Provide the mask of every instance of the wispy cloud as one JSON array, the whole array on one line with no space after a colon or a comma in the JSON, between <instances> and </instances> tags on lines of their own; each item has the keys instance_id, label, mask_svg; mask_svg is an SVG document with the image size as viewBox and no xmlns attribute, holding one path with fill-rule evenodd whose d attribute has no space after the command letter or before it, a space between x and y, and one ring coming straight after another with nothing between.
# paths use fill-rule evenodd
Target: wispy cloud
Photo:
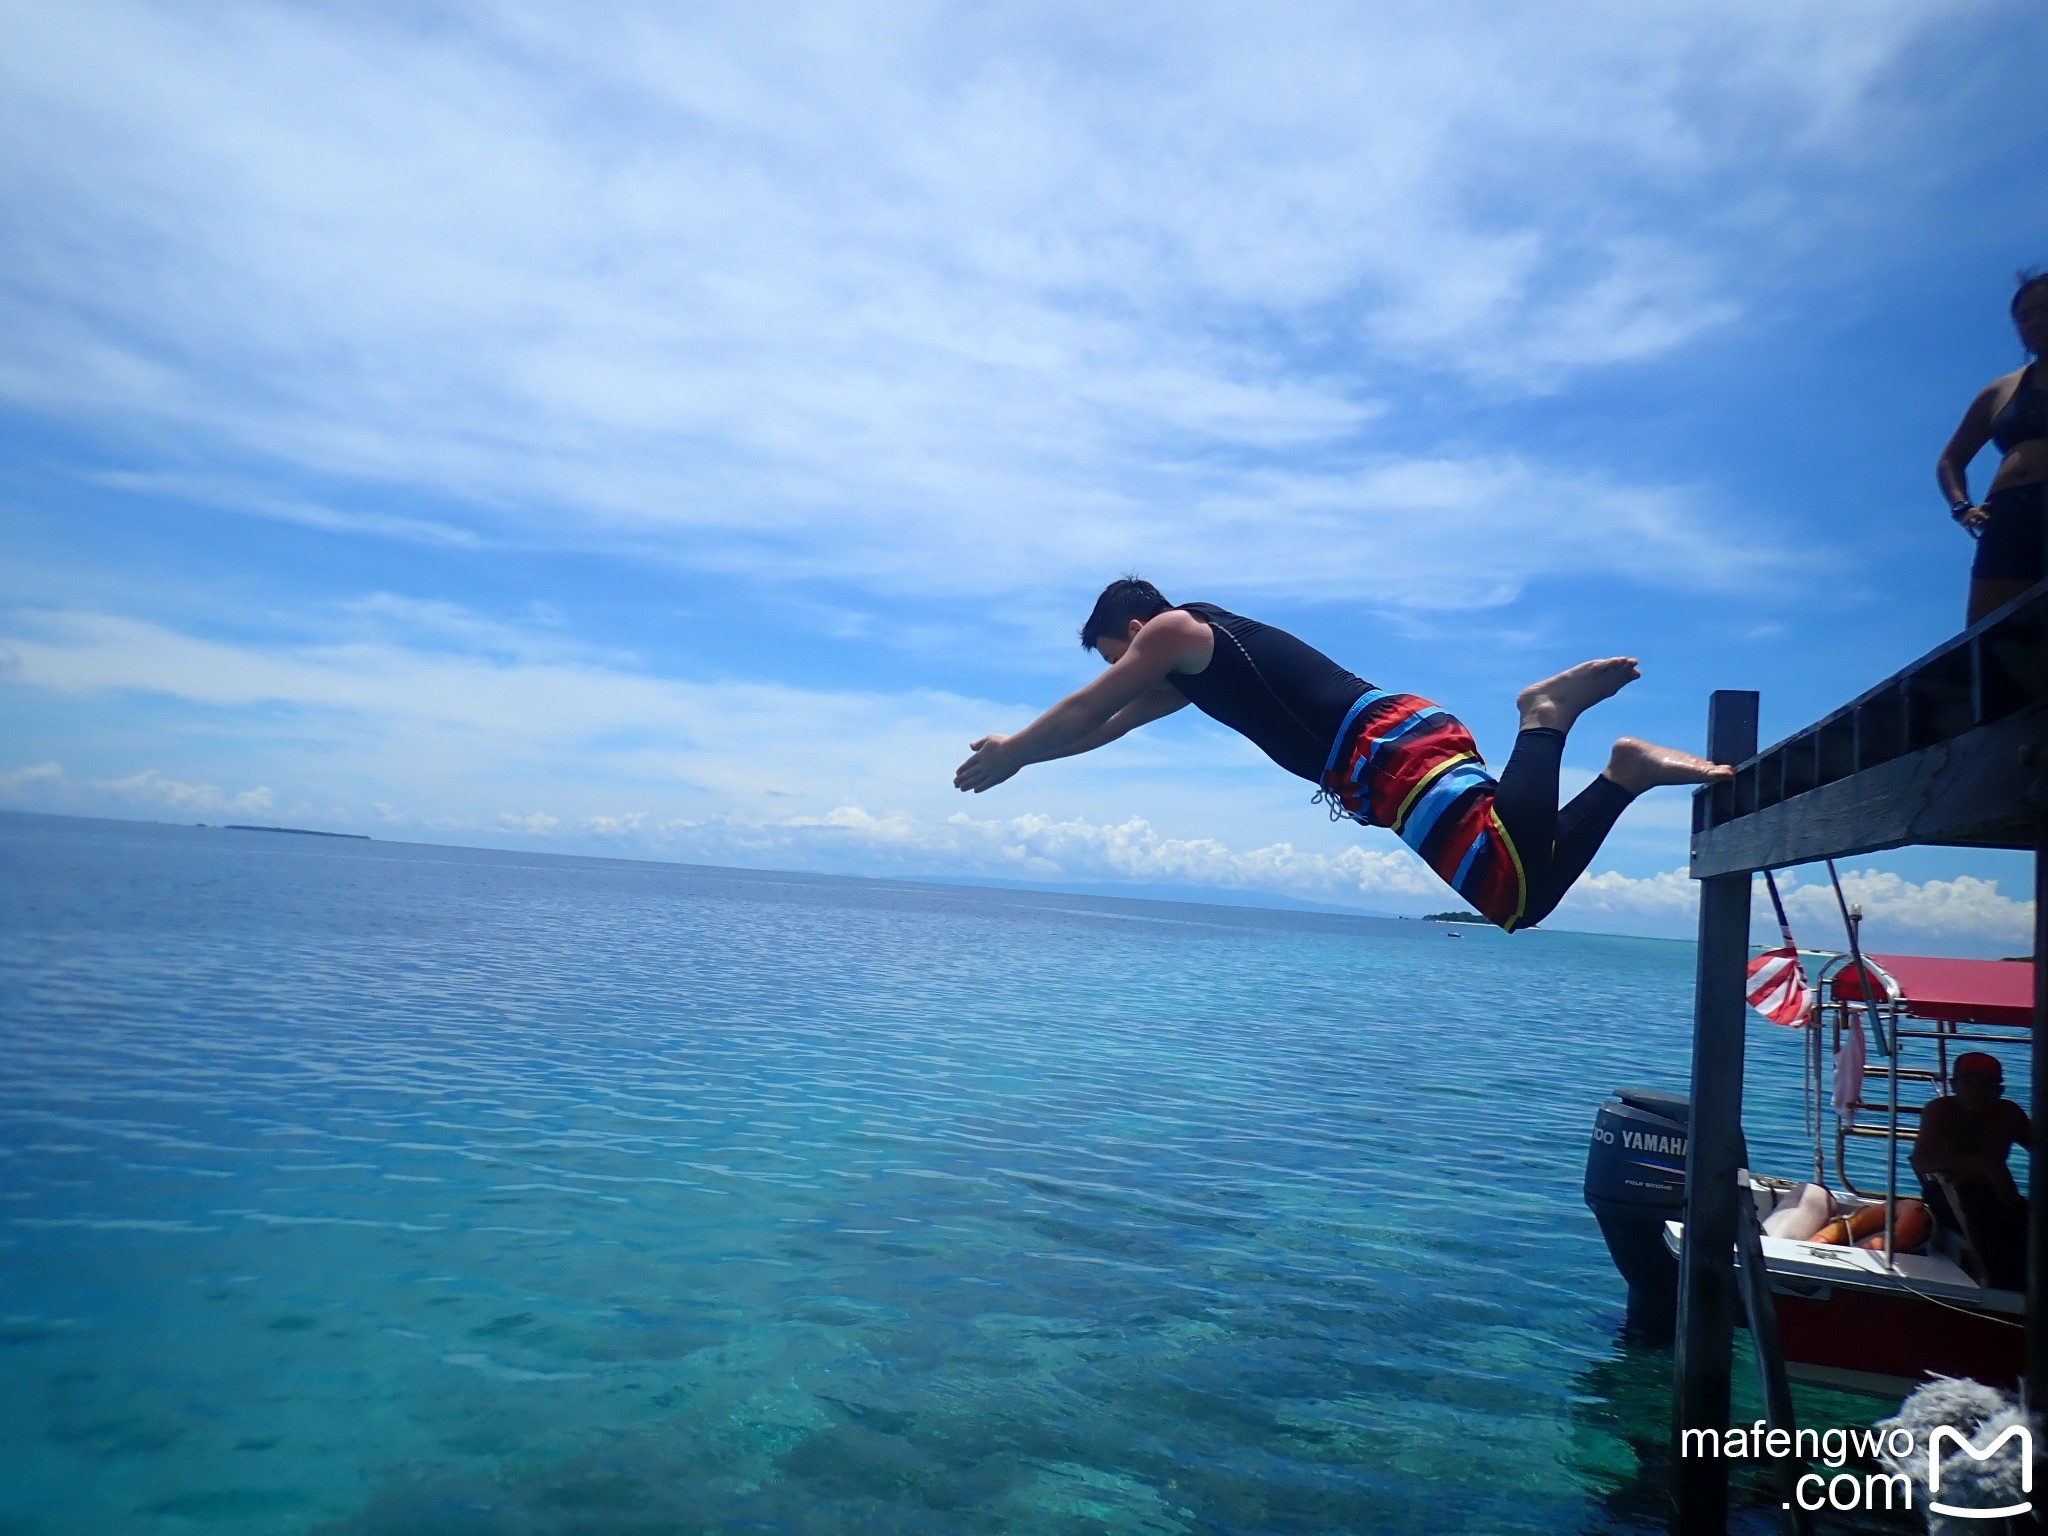
<instances>
[{"instance_id":1,"label":"wispy cloud","mask_svg":"<svg viewBox=\"0 0 2048 1536\"><path fill-rule=\"evenodd\" d=\"M272 814L277 808L277 797L271 789L261 786L238 792L225 792L215 785L185 783L166 776L156 769L147 769L126 778L110 781L97 787L129 800L181 811L258 815Z\"/></svg>"},{"instance_id":2,"label":"wispy cloud","mask_svg":"<svg viewBox=\"0 0 2048 1536\"><path fill-rule=\"evenodd\" d=\"M302 748L316 758L340 748L356 772L374 772L394 799L399 788L445 796L435 815L459 815L470 797L532 783L574 783L585 796L633 782L662 797L666 815L767 808L779 791L823 810L850 792L882 805L936 805L953 794L946 779L971 737L1022 710L923 689L887 695L725 679L686 680L660 674L567 640L487 623L450 606L379 597L306 620L321 638L256 642L204 636L125 616L74 612L16 614L0 628L0 657L15 684L50 694L102 699L136 695L174 701L213 717L215 737L229 720L260 741L271 762Z\"/></svg>"},{"instance_id":3,"label":"wispy cloud","mask_svg":"<svg viewBox=\"0 0 2048 1536\"><path fill-rule=\"evenodd\" d=\"M1767 259L1784 199L1855 161L1883 131L1867 92L1940 7L1906 0L1863 7L1852 29L1821 8L1748 4L1686 12L1603 5L1384 12L1305 4L1257 17L1223 6L990 13L825 5L791 12L605 5L570 18L513 7L418 19L240 3L194 12L85 0L16 10L0 78L0 174L14 216L0 239L0 400L110 430L150 465L135 481L317 526L457 545L487 527L524 538L658 544L672 559L833 575L895 590L961 582L1007 592L1145 557L1179 575L1323 594L1373 575L1376 602L1489 603L1566 568L1686 585L1741 580L1768 540L1699 540L1693 495L1461 446L1421 451L1394 401L1437 379L1496 395L1548 390L1589 370L1667 352L1738 311L1730 265ZM278 491L279 467L340 494Z\"/></svg>"},{"instance_id":4,"label":"wispy cloud","mask_svg":"<svg viewBox=\"0 0 2048 1536\"><path fill-rule=\"evenodd\" d=\"M267 518L327 532L362 535L441 547L474 549L485 542L475 531L449 522L341 506L265 490L229 476L157 471L95 470L82 476L91 483L139 495Z\"/></svg>"},{"instance_id":5,"label":"wispy cloud","mask_svg":"<svg viewBox=\"0 0 2048 1536\"><path fill-rule=\"evenodd\" d=\"M537 810L523 815L510 812L500 812L497 818L498 826L504 830L530 836L546 837L560 825L559 819L543 811Z\"/></svg>"},{"instance_id":6,"label":"wispy cloud","mask_svg":"<svg viewBox=\"0 0 2048 1536\"><path fill-rule=\"evenodd\" d=\"M1706 343L1773 324L1804 259L1902 187L1952 177L1959 135L1915 131L1922 54L1959 13L1932 0L1870 0L1854 24L1820 3L1346 6L957 9L868 4L325 9L238 0L198 9L84 0L9 9L0 95L0 411L44 467L8 481L11 612L0 623L0 683L23 724L8 802L112 810L328 807L366 827L818 867L1202 884L1386 906L1442 901L1390 835L1323 826L1248 744L1188 717L971 802L945 784L969 737L1016 722L1074 675L1070 609L1119 568L1294 624L1376 678L1437 692L1485 733L1533 655L1580 645L1664 648L1614 728L1670 736L1678 697L1726 684L1780 617L1809 646L1790 588L1832 526L1759 500L1750 449L1665 454ZM1558 922L1688 928L1677 793L1632 811ZM1874 871L1865 906L1925 932L2007 934L2022 908L1985 881L1884 885ZM1614 447L1612 396L1640 403L1649 446ZM1757 392L1697 428L1755 419ZM138 530L135 559L92 518Z\"/></svg>"},{"instance_id":7,"label":"wispy cloud","mask_svg":"<svg viewBox=\"0 0 2048 1536\"><path fill-rule=\"evenodd\" d=\"M258 786L239 791L225 791L213 784L183 782L150 767L113 779L74 781L57 762L46 762L0 774L0 797L30 808L63 809L127 809L171 810L183 814L271 815L278 810L278 796L268 787Z\"/></svg>"},{"instance_id":8,"label":"wispy cloud","mask_svg":"<svg viewBox=\"0 0 2048 1536\"><path fill-rule=\"evenodd\" d=\"M248 721L279 767L282 744L303 739L299 783L229 790L153 768L74 781L53 761L0 774L0 793L19 805L156 807L186 814L268 815L317 802L349 824L602 842L658 856L855 872L972 875L1205 886L1412 912L1447 900L1439 883L1387 833L1323 827L1235 738L1218 735L1200 762L1139 738L1091 766L1093 778L1046 779L1003 797L1023 814L964 813L946 778L970 733L1022 710L930 691L885 695L667 677L569 640L480 619L457 607L374 595L305 621L312 630L358 625L358 637L258 644L205 638L127 617L89 613L19 614L0 629L0 652L16 685L89 697L138 692ZM1843 877L1876 933L2013 948L2028 943L2032 906L1975 877L1917 882L1869 868ZM1555 923L1689 934L1698 892L1682 868L1637 876L1604 866L1582 879L1562 904ZM1194 809L1178 821L1210 826L1219 796L1229 797L1239 841L1162 830L1155 814L1104 820L1085 809L1112 801ZM337 787L316 777L334 739L350 743L354 770L387 784L387 799L355 814L340 810ZM1779 881L1799 933L1831 931L1837 920L1831 888L1790 871ZM1675 794L1631 812L1637 841L1683 841L1686 804ZM494 796L525 803L487 815L476 808ZM1270 840L1244 844L1254 826Z\"/></svg>"},{"instance_id":9,"label":"wispy cloud","mask_svg":"<svg viewBox=\"0 0 2048 1536\"><path fill-rule=\"evenodd\" d=\"M1139 815L1112 824L1034 813L1004 817L877 812L840 802L821 815L662 817L642 809L567 817L542 809L500 812L490 819L411 814L381 801L360 816L332 806L319 814L339 825L373 824L383 833L427 832L459 839L491 834L605 845L622 854L836 873L997 878L1048 884L1120 884L1270 895L1410 915L1456 903L1430 871L1398 844L1305 848L1290 840L1245 848L1214 837L1170 837ZM2003 894L1997 882L1973 877L1912 881L1890 871L1868 868L1843 872L1844 894L1865 911L1865 941L1880 946L2018 952L2031 942L2032 903ZM98 810L138 807L188 814L277 815L280 797L266 786L229 793L212 784L180 782L154 769L87 783L72 782L55 762L0 773L0 797L22 807ZM1581 878L1550 924L1689 938L1696 918L1698 887L1681 867L1639 878L1602 868ZM1802 943L1828 948L1839 922L1832 888L1790 872L1780 875L1781 891ZM1763 895L1758 881L1758 934L1775 941Z\"/></svg>"},{"instance_id":10,"label":"wispy cloud","mask_svg":"<svg viewBox=\"0 0 2048 1536\"><path fill-rule=\"evenodd\" d=\"M19 796L41 787L62 785L65 777L61 764L54 761L46 761L12 770L0 775L0 794Z\"/></svg>"},{"instance_id":11,"label":"wispy cloud","mask_svg":"<svg viewBox=\"0 0 2048 1536\"><path fill-rule=\"evenodd\" d=\"M957 814L934 824L906 815L878 816L850 804L819 818L794 817L772 822L657 823L641 830L641 846L719 860L757 861L765 857L827 870L995 875L1033 881L1147 883L1257 892L1412 914L1458 903L1407 849L1352 846L1333 852L1304 850L1288 842L1244 849L1214 838L1168 838L1137 816L1114 826L1037 816L986 818ZM1969 877L1915 882L1888 871L1866 869L1843 874L1844 891L1865 910L1868 933L1884 943L2024 949L2031 939L2032 903L2002 894L1997 882ZM1699 889L1682 868L1634 878L1609 869L1582 878L1550 923L1559 928L1587 927L1691 937ZM1835 913L1831 888L1782 877L1788 907L1807 921L1811 942L1825 946Z\"/></svg>"}]
</instances>

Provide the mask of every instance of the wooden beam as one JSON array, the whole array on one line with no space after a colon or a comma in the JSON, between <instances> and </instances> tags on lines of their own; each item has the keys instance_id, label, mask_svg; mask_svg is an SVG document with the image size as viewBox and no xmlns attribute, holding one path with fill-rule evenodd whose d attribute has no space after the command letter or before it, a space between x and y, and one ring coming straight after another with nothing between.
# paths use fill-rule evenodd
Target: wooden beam
<instances>
[{"instance_id":1,"label":"wooden beam","mask_svg":"<svg viewBox=\"0 0 2048 1536\"><path fill-rule=\"evenodd\" d=\"M1683 1455L1687 1429L1723 1432L1728 1424L1736 1287L1737 1199L1748 1197L1736 1184L1741 1148L1741 1110L1751 886L1751 873L1746 869L1705 879L1701 887L1684 1233L1681 1253L1673 1426L1677 1530L1685 1536L1720 1536L1726 1529L1729 1466L1722 1457ZM1759 697L1755 692L1716 691L1710 702L1707 752L1717 762L1739 763L1756 754Z\"/></svg>"},{"instance_id":2,"label":"wooden beam","mask_svg":"<svg viewBox=\"0 0 2048 1536\"><path fill-rule=\"evenodd\" d=\"M2035 848L2048 821L2048 708L2036 707L1754 810L1692 834L1692 875L1698 879L1853 855L1910 844Z\"/></svg>"},{"instance_id":3,"label":"wooden beam","mask_svg":"<svg viewBox=\"0 0 2048 1536\"><path fill-rule=\"evenodd\" d=\"M1736 778L1698 793L1694 801L1694 828L1703 832L1768 809L1788 799L1932 748L2031 710L2048 710L2048 580L1898 671L1824 719L1767 748L1738 767ZM2012 846L2022 835L1995 828L1983 835L1954 838L1955 842Z\"/></svg>"}]
</instances>

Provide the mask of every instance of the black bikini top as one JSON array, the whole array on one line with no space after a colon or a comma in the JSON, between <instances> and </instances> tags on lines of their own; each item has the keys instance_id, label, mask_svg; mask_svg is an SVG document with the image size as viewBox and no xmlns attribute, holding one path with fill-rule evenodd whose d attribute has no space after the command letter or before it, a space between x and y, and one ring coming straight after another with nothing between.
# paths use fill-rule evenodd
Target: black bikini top
<instances>
[{"instance_id":1,"label":"black bikini top","mask_svg":"<svg viewBox=\"0 0 2048 1536\"><path fill-rule=\"evenodd\" d=\"M2048 438L2048 391L2044 391L2035 377L2041 364L2029 365L2011 396L1990 421L1991 439L2001 453L2010 453L2022 442Z\"/></svg>"}]
</instances>

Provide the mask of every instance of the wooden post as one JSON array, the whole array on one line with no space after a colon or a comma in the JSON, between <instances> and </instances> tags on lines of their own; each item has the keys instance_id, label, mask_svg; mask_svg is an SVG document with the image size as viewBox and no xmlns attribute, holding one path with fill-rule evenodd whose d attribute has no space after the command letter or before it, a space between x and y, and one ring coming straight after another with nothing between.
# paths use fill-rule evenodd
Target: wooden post
<instances>
[{"instance_id":1,"label":"wooden post","mask_svg":"<svg viewBox=\"0 0 2048 1536\"><path fill-rule=\"evenodd\" d=\"M2029 1179L2029 1263L2026 1293L2026 1325L2025 1390L2028 1407L2037 1414L2048 1406L2048 1283L2048 837L2035 850L2034 985L2029 1108L2033 1125Z\"/></svg>"},{"instance_id":2,"label":"wooden post","mask_svg":"<svg viewBox=\"0 0 2048 1536\"><path fill-rule=\"evenodd\" d=\"M1794 1531L1810 1533L1813 1522L1801 1504L1797 1503L1797 1481L1806 1463L1796 1454L1797 1422L1762 1242L1761 1223L1751 1190L1744 1185L1737 1202L1737 1235L1738 1269L1744 1312L1748 1323L1769 1428L1787 1432L1796 1452L1776 1460L1776 1479Z\"/></svg>"},{"instance_id":3,"label":"wooden post","mask_svg":"<svg viewBox=\"0 0 2048 1536\"><path fill-rule=\"evenodd\" d=\"M1728 1465L1720 1456L1684 1455L1687 1429L1722 1433L1728 1426L1736 1281L1736 1249L1739 1152L1752 870L1709 877L1701 882L1684 1235L1681 1257L1673 1428L1677 1530L1685 1536L1720 1536L1727 1529ZM1718 763L1740 763L1757 752L1759 695L1750 691L1715 691L1709 707L1707 755Z\"/></svg>"},{"instance_id":4,"label":"wooden post","mask_svg":"<svg viewBox=\"0 0 2048 1536\"><path fill-rule=\"evenodd\" d=\"M2048 813L2043 797L2048 791L2048 744L2037 743L2021 750L2020 760L2031 772L2031 782L2025 785L2026 799L2036 818L2033 945L2034 989L2031 1040L2029 1113L2032 1121L2028 1196L2028 1269L2025 1296L2025 1347L2023 1393L2027 1408L2036 1415L2048 1412L2048 827L2041 824ZM2036 678L2048 678L2048 623L2037 632L2033 670ZM2036 1513L2037 1528L2048 1529L2048 1511ZM2044 558L2048 558L2048 525L2043 525Z\"/></svg>"}]
</instances>

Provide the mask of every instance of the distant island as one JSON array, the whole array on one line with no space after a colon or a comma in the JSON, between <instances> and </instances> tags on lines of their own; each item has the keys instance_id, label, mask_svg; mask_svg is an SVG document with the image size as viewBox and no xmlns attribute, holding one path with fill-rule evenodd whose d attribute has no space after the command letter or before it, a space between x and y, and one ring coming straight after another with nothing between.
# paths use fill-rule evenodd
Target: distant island
<instances>
[{"instance_id":1,"label":"distant island","mask_svg":"<svg viewBox=\"0 0 2048 1536\"><path fill-rule=\"evenodd\" d=\"M1423 920L1428 921L1488 925L1490 920L1473 911L1446 911L1425 914Z\"/></svg>"},{"instance_id":2,"label":"distant island","mask_svg":"<svg viewBox=\"0 0 2048 1536\"><path fill-rule=\"evenodd\" d=\"M222 829L227 830L251 831L297 835L364 840L370 840L367 834L355 834L286 827L238 824L228 824Z\"/></svg>"}]
</instances>

